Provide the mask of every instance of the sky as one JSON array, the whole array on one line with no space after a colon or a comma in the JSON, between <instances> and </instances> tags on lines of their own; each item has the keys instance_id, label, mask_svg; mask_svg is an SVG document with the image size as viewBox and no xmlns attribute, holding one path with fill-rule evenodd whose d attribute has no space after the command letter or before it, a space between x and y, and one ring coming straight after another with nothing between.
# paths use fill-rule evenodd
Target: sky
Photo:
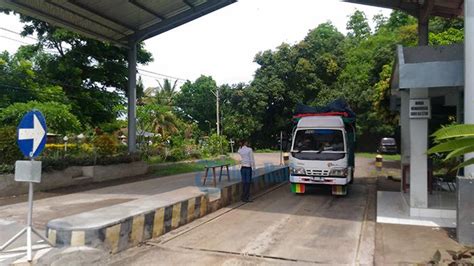
<instances>
[{"instance_id":1,"label":"sky","mask_svg":"<svg viewBox=\"0 0 474 266\"><path fill-rule=\"evenodd\" d=\"M331 21L341 33L346 33L346 23L350 14L357 10L363 10L371 23L373 16L380 13L388 16L392 10L353 4L334 0L237 0L239 1L198 19L145 41L145 48L153 54L154 62L138 68L181 79L178 84L182 84L182 80L189 80L193 81L201 75L212 76L218 85L251 81L258 65L253 62L254 57L258 52L275 48L284 42L294 44L303 39L309 31L321 23ZM20 45L27 43L35 43L33 39L21 37L8 31L21 32L22 26L17 16L0 14L0 51L7 50L13 54ZM164 77L141 71L141 76L145 87L157 86L157 79L161 81Z\"/></svg>"}]
</instances>

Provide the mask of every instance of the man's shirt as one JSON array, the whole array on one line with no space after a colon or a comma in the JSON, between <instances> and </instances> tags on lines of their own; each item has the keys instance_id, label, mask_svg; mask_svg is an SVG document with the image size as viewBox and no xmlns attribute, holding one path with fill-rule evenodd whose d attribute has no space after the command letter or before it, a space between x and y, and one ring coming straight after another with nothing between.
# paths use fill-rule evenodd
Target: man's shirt
<instances>
[{"instance_id":1,"label":"man's shirt","mask_svg":"<svg viewBox=\"0 0 474 266\"><path fill-rule=\"evenodd\" d=\"M246 146L242 146L244 147L239 148L238 152L241 158L241 165L245 167L250 167L255 168L255 161L252 149Z\"/></svg>"}]
</instances>

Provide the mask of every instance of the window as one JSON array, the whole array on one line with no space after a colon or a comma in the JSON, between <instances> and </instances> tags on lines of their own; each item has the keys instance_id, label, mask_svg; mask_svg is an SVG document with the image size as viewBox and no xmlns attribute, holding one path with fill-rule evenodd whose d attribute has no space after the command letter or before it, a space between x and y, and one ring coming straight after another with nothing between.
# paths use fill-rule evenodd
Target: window
<instances>
[{"instance_id":1,"label":"window","mask_svg":"<svg viewBox=\"0 0 474 266\"><path fill-rule=\"evenodd\" d=\"M344 152L344 142L342 130L324 129L305 129L296 131L296 135L292 150L297 152L310 151L315 151L319 153L332 152Z\"/></svg>"}]
</instances>

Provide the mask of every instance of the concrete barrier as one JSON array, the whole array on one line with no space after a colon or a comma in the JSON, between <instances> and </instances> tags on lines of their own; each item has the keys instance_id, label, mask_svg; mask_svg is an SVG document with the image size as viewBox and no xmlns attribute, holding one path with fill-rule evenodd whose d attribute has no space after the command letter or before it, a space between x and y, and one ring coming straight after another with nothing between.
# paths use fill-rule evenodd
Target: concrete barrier
<instances>
[{"instance_id":1,"label":"concrete barrier","mask_svg":"<svg viewBox=\"0 0 474 266\"><path fill-rule=\"evenodd\" d=\"M54 189L64 187L105 181L115 179L146 174L148 171L148 165L144 162L136 162L110 165L80 166L72 166L60 171L43 172L42 175L41 183L35 185L34 187L35 191L41 191ZM0 175L0 197L4 197L25 194L28 192L28 184L23 182L14 182L14 174L9 174L5 175Z\"/></svg>"},{"instance_id":2,"label":"concrete barrier","mask_svg":"<svg viewBox=\"0 0 474 266\"><path fill-rule=\"evenodd\" d=\"M216 188L210 187L187 187L108 207L103 208L49 221L47 225L46 234L50 241L60 247L69 246L88 246L103 249L112 253L116 253L135 246L142 242L159 236L216 210L240 200L240 192L242 188L240 181L233 181ZM255 194L270 187L288 181L288 167L270 170L263 174L253 177L251 192ZM218 197L212 197L217 193Z\"/></svg>"}]
</instances>

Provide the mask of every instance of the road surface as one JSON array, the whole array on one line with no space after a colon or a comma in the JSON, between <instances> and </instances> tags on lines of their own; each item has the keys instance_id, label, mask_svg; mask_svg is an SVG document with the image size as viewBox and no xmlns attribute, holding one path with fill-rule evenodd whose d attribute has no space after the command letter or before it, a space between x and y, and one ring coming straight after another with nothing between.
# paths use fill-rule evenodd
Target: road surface
<instances>
[{"instance_id":1,"label":"road surface","mask_svg":"<svg viewBox=\"0 0 474 266\"><path fill-rule=\"evenodd\" d=\"M372 264L375 244L374 207L375 184L363 182L352 186L347 197L333 197L328 189L315 189L304 195L291 194L289 185L285 184L256 198L254 202L246 204L239 204L226 208L157 239L152 240L143 246L131 249L110 257L100 263L112 265L175 265L179 264L208 265L249 264L311 264L315 263L332 264Z\"/></svg>"}]
</instances>

